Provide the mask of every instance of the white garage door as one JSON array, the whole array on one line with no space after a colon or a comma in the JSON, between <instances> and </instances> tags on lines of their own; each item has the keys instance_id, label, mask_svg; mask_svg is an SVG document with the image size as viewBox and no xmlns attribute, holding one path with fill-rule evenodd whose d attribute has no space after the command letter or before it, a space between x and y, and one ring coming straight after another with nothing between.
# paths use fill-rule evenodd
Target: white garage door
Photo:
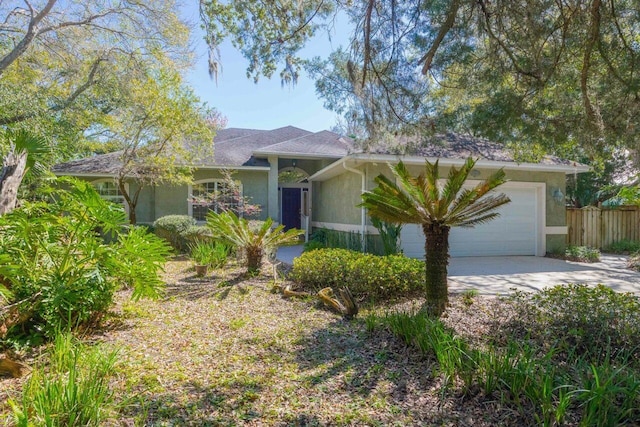
<instances>
[{"instance_id":1,"label":"white garage door","mask_svg":"<svg viewBox=\"0 0 640 427\"><path fill-rule=\"evenodd\" d=\"M449 241L450 245L450 255L454 257L473 256L520 255L536 255L537 249L538 221L537 194L536 188L507 188L500 190L511 199L511 203L503 206L498 210L500 216L491 222L470 228L455 227L451 229ZM412 224L408 224L403 227L401 235L401 243L405 254L410 257L417 258L424 258L424 235L420 226Z\"/></svg>"}]
</instances>

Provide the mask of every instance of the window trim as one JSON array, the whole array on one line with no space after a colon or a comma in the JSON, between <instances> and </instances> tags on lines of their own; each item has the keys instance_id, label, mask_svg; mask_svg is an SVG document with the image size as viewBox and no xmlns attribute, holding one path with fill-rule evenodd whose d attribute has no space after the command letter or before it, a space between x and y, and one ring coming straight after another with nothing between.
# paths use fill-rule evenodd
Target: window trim
<instances>
[{"instance_id":1,"label":"window trim","mask_svg":"<svg viewBox=\"0 0 640 427\"><path fill-rule=\"evenodd\" d=\"M204 184L212 182L216 183L216 192L217 190L217 184L226 182L221 178L211 178L209 179L204 179L195 181L191 184L188 185L187 210L187 215L193 218L193 205L192 201L193 197L192 195L194 186L200 184ZM240 197L244 197L244 190L242 182L239 180L235 180L235 182L238 186L240 191ZM199 225L205 222L205 221L200 220L196 220Z\"/></svg>"},{"instance_id":2,"label":"window trim","mask_svg":"<svg viewBox=\"0 0 640 427\"><path fill-rule=\"evenodd\" d=\"M108 200L115 203L113 200L107 199L102 196L98 191L95 185L103 182L112 183L121 195L121 193L116 180L112 178L103 178L99 179L90 181L90 183L103 200ZM122 204L126 215L126 218L129 219L129 206L123 195L123 200ZM129 193L129 183L125 182L124 185L126 193Z\"/></svg>"}]
</instances>

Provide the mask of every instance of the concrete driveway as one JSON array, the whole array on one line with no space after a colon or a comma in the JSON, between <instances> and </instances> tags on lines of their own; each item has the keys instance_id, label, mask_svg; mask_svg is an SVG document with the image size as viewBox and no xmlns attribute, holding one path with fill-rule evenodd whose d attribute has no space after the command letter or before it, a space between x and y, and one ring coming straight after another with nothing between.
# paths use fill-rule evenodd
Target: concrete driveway
<instances>
[{"instance_id":1,"label":"concrete driveway","mask_svg":"<svg viewBox=\"0 0 640 427\"><path fill-rule=\"evenodd\" d=\"M640 274L626 268L626 257L617 255L602 255L599 263L578 263L542 257L526 256L468 257L451 258L449 266L449 288L452 293L473 289L484 295L505 295L513 288L525 291L534 291L557 284L582 283L593 285L602 283L619 292L633 292L640 295ZM278 248L277 259L291 265L294 258L300 255L303 249L302 245Z\"/></svg>"},{"instance_id":2,"label":"concrete driveway","mask_svg":"<svg viewBox=\"0 0 640 427\"><path fill-rule=\"evenodd\" d=\"M557 284L580 283L595 285L600 283L606 285L619 292L632 292L640 294L640 274L626 268L626 257L615 255L601 255L601 262L595 263L583 263L569 262L550 258L529 256L469 257L451 258L449 268L449 287L451 292L460 292L471 289L477 290L480 294L491 295L506 294L513 288L525 291L534 291Z\"/></svg>"}]
</instances>

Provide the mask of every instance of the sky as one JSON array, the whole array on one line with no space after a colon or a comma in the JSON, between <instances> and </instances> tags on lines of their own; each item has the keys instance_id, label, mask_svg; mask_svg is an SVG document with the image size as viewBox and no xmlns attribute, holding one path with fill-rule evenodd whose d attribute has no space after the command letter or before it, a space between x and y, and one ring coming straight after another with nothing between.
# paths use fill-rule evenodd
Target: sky
<instances>
[{"instance_id":1,"label":"sky","mask_svg":"<svg viewBox=\"0 0 640 427\"><path fill-rule=\"evenodd\" d=\"M184 6L183 15L192 25L192 38L197 58L195 67L187 76L187 80L200 98L227 118L227 127L263 129L273 129L289 125L312 131L328 130L336 123L337 115L323 107L323 102L316 96L314 83L303 70L296 86L282 88L278 70L270 80L262 77L257 84L246 77L247 60L227 41L220 48L222 71L217 78L217 83L210 78L208 73L207 50L200 25L197 1L191 0L192 4ZM331 38L324 32L312 40L302 52L302 57L320 56L324 57L346 40L346 34L332 34Z\"/></svg>"}]
</instances>

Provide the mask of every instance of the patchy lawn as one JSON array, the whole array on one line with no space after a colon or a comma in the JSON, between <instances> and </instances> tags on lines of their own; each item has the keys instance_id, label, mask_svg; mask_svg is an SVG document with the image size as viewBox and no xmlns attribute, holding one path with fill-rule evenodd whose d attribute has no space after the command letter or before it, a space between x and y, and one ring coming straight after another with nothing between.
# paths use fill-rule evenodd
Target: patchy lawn
<instances>
[{"instance_id":1,"label":"patchy lawn","mask_svg":"<svg viewBox=\"0 0 640 427\"><path fill-rule=\"evenodd\" d=\"M167 294L165 300L132 302L127 292L120 293L115 312L101 332L90 338L120 349L121 358L113 385L121 411L113 425L299 425L445 425L468 426L518 425L535 423L528 415L503 407L498 400L485 398L481 393L459 394L452 390L443 393L441 376L433 374L436 362L404 344L384 329L369 332L365 314L350 322L327 310L314 300L286 299L271 291L273 279L267 276L246 278L238 268L204 278L197 278L188 261L177 260L167 263ZM454 299L445 322L468 340L481 345L479 339L511 314L498 299L466 295ZM0 380L14 396L21 381ZM418 302L400 304L409 306Z\"/></svg>"}]
</instances>

